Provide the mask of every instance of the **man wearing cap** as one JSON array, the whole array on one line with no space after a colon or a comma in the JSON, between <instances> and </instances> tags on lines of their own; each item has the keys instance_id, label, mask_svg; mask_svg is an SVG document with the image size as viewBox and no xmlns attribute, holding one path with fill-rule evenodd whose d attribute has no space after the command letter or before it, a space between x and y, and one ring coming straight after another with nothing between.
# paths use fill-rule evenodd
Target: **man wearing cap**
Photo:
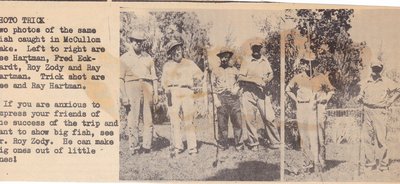
<instances>
[{"instance_id":1,"label":"man wearing cap","mask_svg":"<svg viewBox=\"0 0 400 184\"><path fill-rule=\"evenodd\" d=\"M202 73L198 66L192 61L183 57L183 50L182 43L175 40L168 42L166 46L167 53L169 60L163 65L163 72L161 80L162 87L165 89L169 103L168 111L171 121L172 137L175 150L175 153L182 153L184 149L182 141L181 126L182 122L184 125L184 132L186 136L187 144L190 155L197 153L197 143L195 127L193 122L195 113L194 102L194 80L202 78Z\"/></svg>"},{"instance_id":2,"label":"man wearing cap","mask_svg":"<svg viewBox=\"0 0 400 184\"><path fill-rule=\"evenodd\" d=\"M131 44L131 50L121 56L120 73L120 89L122 101L122 105L126 106L130 106L130 110L127 115L127 124L129 135L129 147L133 154L138 153L149 153L152 145L153 123L151 108L154 103L157 103L157 79L155 71L154 61L153 60L144 49L142 44L145 40L143 33L133 32L128 37ZM140 135L139 126L139 120L140 112L142 112L143 126L142 135ZM142 136L142 142L138 137Z\"/></svg>"},{"instance_id":3,"label":"man wearing cap","mask_svg":"<svg viewBox=\"0 0 400 184\"><path fill-rule=\"evenodd\" d=\"M380 60L372 62L371 67L371 76L365 81L361 82L361 89L360 94L358 97L359 101L363 104L364 116L364 120L362 128L362 140L365 153L365 166L367 170L373 170L376 166L376 159L380 160L379 161L378 169L381 171L385 171L389 169L388 165L389 163L389 155L387 145L387 108L399 97L400 93L398 84L387 78L382 76L383 65Z\"/></svg>"},{"instance_id":4,"label":"man wearing cap","mask_svg":"<svg viewBox=\"0 0 400 184\"><path fill-rule=\"evenodd\" d=\"M314 168L314 171L320 172L321 167L319 164L318 139L317 122L316 115L316 91L314 86L318 82L313 78L312 70L313 62L316 62L315 57L311 51L307 51L302 57L299 64L300 73L294 76L293 78L288 84L285 91L291 99L295 102L296 106L296 115L299 133L300 135L300 144L302 155L303 169L306 170Z\"/></svg>"},{"instance_id":5,"label":"man wearing cap","mask_svg":"<svg viewBox=\"0 0 400 184\"><path fill-rule=\"evenodd\" d=\"M228 123L229 117L233 126L234 140L234 145L237 150L242 150L244 147L242 139L242 122L240 102L239 94L239 86L237 80L239 72L231 59L233 55L233 51L227 48L223 48L217 55L220 60L220 66L212 71L212 80L214 100L215 105L217 109L218 131L219 139L218 143L221 149L224 150L228 149Z\"/></svg>"},{"instance_id":6,"label":"man wearing cap","mask_svg":"<svg viewBox=\"0 0 400 184\"><path fill-rule=\"evenodd\" d=\"M249 148L254 151L257 151L259 143L257 129L257 115L261 116L269 141L269 146L271 149L275 149L279 148L279 134L277 129L274 112L272 108L271 98L266 89L266 85L273 79L273 71L267 59L262 54L262 50L263 48L261 40L260 42L255 42L251 44L252 55L251 58L243 63L240 69L238 81L242 92L243 92L242 100L243 108L243 114L246 121L248 144Z\"/></svg>"}]
</instances>

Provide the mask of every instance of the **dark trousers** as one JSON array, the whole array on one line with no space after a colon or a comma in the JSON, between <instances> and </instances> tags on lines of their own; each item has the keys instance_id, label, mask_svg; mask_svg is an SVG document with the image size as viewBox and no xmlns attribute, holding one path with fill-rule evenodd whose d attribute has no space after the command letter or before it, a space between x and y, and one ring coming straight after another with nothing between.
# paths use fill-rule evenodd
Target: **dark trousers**
<instances>
[{"instance_id":1,"label":"dark trousers","mask_svg":"<svg viewBox=\"0 0 400 184\"><path fill-rule=\"evenodd\" d=\"M218 94L218 97L221 103L221 106L217 108L218 131L219 135L219 143L224 146L228 146L228 121L230 117L233 129L235 146L241 145L243 143L242 138L242 120L241 113L240 100L238 96L226 93L221 93L223 94Z\"/></svg>"}]
</instances>

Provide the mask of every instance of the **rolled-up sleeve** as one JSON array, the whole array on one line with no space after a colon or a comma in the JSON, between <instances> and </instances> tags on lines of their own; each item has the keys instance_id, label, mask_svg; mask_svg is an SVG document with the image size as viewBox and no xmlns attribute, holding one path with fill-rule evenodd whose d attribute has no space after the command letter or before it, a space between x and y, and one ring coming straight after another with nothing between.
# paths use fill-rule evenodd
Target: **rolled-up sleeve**
<instances>
[{"instance_id":1,"label":"rolled-up sleeve","mask_svg":"<svg viewBox=\"0 0 400 184\"><path fill-rule=\"evenodd\" d=\"M155 67L155 63L152 59L150 63L151 71L150 69L151 75L150 73L151 80L157 80L157 77Z\"/></svg>"},{"instance_id":2,"label":"rolled-up sleeve","mask_svg":"<svg viewBox=\"0 0 400 184\"><path fill-rule=\"evenodd\" d=\"M163 72L161 78L161 84L162 88L166 89L168 85L168 80L167 82L168 76L168 72L169 68L168 67L168 62L164 64L163 68Z\"/></svg>"}]
</instances>

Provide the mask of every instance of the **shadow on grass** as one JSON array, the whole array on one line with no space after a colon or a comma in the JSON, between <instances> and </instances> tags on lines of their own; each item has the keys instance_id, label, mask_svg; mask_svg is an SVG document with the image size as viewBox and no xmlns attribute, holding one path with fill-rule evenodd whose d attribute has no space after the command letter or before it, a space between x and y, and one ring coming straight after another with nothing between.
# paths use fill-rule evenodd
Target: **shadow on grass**
<instances>
[{"instance_id":1,"label":"shadow on grass","mask_svg":"<svg viewBox=\"0 0 400 184\"><path fill-rule=\"evenodd\" d=\"M159 151L170 146L170 142L167 138L160 136L159 136L153 139L153 141L152 150L155 151Z\"/></svg>"},{"instance_id":2,"label":"shadow on grass","mask_svg":"<svg viewBox=\"0 0 400 184\"><path fill-rule=\"evenodd\" d=\"M338 166L339 165L347 161L332 160L326 160L325 163L326 164L325 171L327 171Z\"/></svg>"},{"instance_id":3,"label":"shadow on grass","mask_svg":"<svg viewBox=\"0 0 400 184\"><path fill-rule=\"evenodd\" d=\"M269 164L264 162L258 161L245 161L247 162L243 162L239 163L238 168L232 169L225 169L218 171L216 175L205 179L205 180L212 181L275 181L280 179L280 168L278 164Z\"/></svg>"}]
</instances>

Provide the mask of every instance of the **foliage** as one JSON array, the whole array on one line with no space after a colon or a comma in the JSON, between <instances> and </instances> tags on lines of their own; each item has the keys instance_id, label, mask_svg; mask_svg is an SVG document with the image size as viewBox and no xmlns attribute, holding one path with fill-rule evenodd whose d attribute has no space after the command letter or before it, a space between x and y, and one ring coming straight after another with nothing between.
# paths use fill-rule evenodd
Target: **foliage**
<instances>
[{"instance_id":1,"label":"foliage","mask_svg":"<svg viewBox=\"0 0 400 184\"><path fill-rule=\"evenodd\" d=\"M300 33L301 36L306 37L308 41L307 45L316 56L316 60L320 64L316 67L314 72L328 72L330 81L336 89L335 94L329 105L332 107L342 107L351 106L352 99L357 95L359 91L358 84L360 80L360 71L362 67L361 51L365 48L365 43L354 43L348 31L351 29L351 19L355 10L349 9L320 9L316 10L304 9L300 9L296 11L296 17L292 17L296 24L296 28ZM298 56L298 48L291 42L287 40L285 53L286 65L286 70L289 75L286 75L285 82L288 82L295 74L294 62ZM289 34L287 39L291 38L296 39L294 35Z\"/></svg>"},{"instance_id":2,"label":"foliage","mask_svg":"<svg viewBox=\"0 0 400 184\"><path fill-rule=\"evenodd\" d=\"M358 95L359 91L360 71L363 67L363 63L361 54L366 45L365 43L354 43L349 32L351 28L351 19L355 10L349 9L318 9L316 10L306 9L295 10L295 15L291 17L286 15L286 19L292 19L295 24L294 30L285 37L285 72L286 70L285 81L286 85L299 70L295 68L296 60L300 59L300 53L304 48L300 45L296 45L296 39L306 38L307 42L303 45L314 53L318 64L313 71L315 74L328 72L330 82L335 88L335 93L328 105L328 108L335 108L355 106L354 97ZM296 109L294 102L286 95L285 112L286 119L296 119L295 115ZM293 139L289 136L299 136L295 131L290 131L296 128L294 121L289 121L285 124L289 133L292 132L292 135L288 135L289 139ZM296 36L296 29L301 34Z\"/></svg>"},{"instance_id":3,"label":"foliage","mask_svg":"<svg viewBox=\"0 0 400 184\"><path fill-rule=\"evenodd\" d=\"M273 71L273 76L274 76L270 83L268 84L268 88L272 90L270 90L272 97L272 103L277 116L278 118L280 115L280 84L281 86L280 79L280 41L281 37L279 33L280 32L274 31L273 32L269 32L266 37L266 44L265 46L267 50L267 57Z\"/></svg>"},{"instance_id":4,"label":"foliage","mask_svg":"<svg viewBox=\"0 0 400 184\"><path fill-rule=\"evenodd\" d=\"M192 12L149 12L148 18L137 17L134 12L121 12L121 49L120 53L121 55L127 51L125 44L127 41L126 34L134 30L138 30L146 32L148 43L146 44L148 51L155 59L156 71L159 77L161 74L163 65L167 60L165 45L171 40L175 39L183 43L185 57L192 60L202 69L204 69L203 62L207 57L206 49L210 46L209 39L207 33L211 26L211 24L207 24L205 25L201 24L196 14Z\"/></svg>"}]
</instances>

